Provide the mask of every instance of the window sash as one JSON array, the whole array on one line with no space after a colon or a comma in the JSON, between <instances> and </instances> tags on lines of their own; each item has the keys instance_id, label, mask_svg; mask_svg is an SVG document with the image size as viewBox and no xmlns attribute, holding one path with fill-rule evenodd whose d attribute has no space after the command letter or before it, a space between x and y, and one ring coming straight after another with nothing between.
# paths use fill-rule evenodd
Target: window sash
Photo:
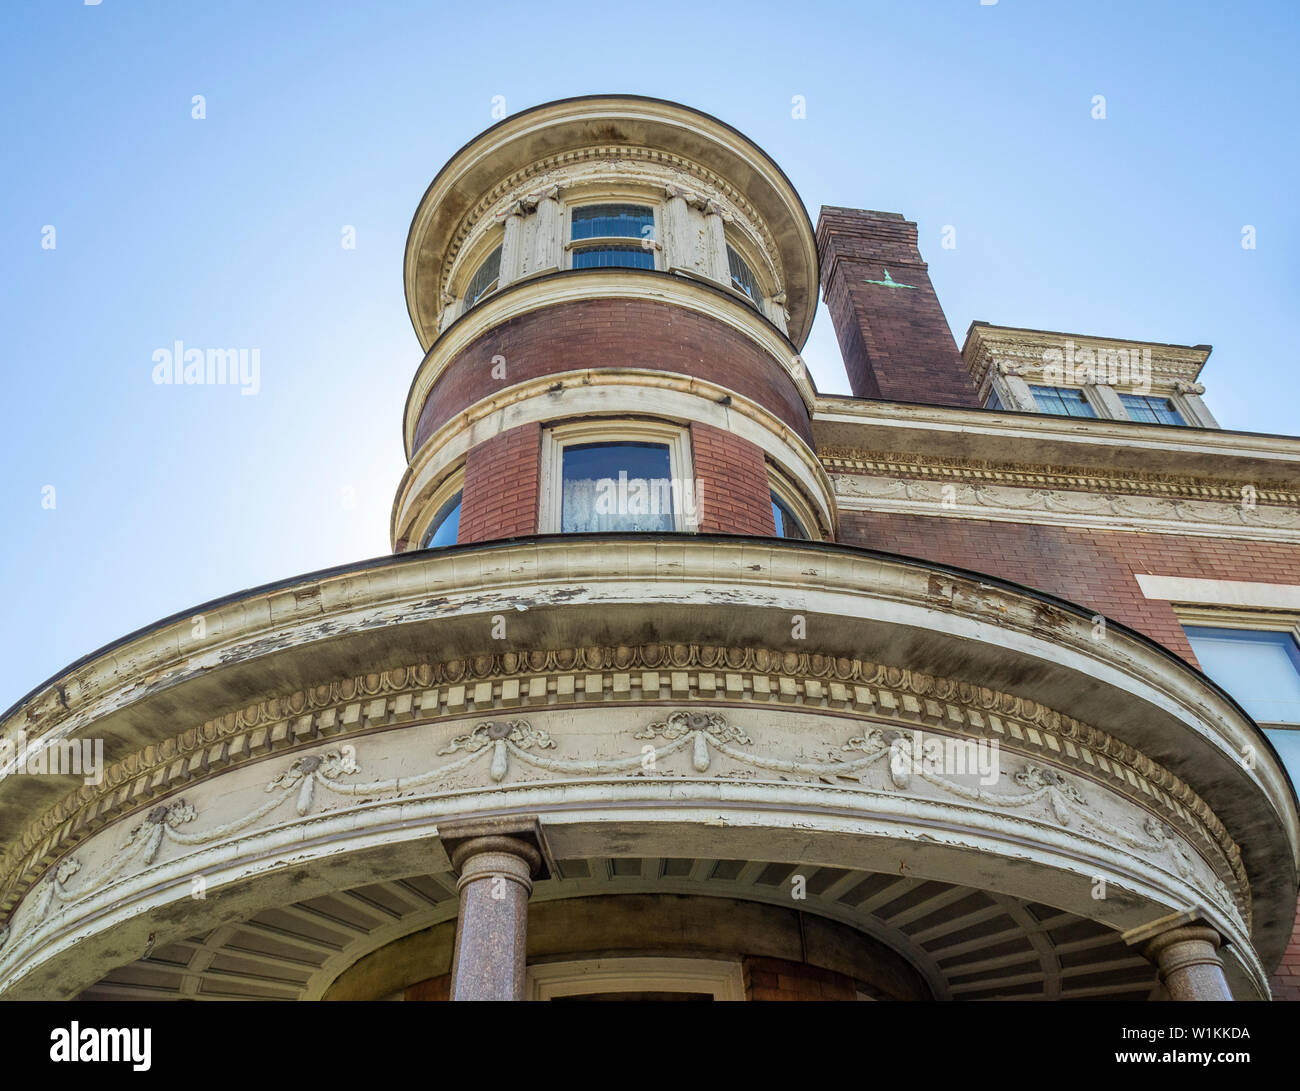
<instances>
[{"instance_id":1,"label":"window sash","mask_svg":"<svg viewBox=\"0 0 1300 1091\"><path fill-rule=\"evenodd\" d=\"M654 211L652 207L632 204L596 204L577 207L572 210L570 220L570 242L576 242L589 239L616 238L653 239L654 227ZM650 232L644 231L648 225Z\"/></svg>"},{"instance_id":2,"label":"window sash","mask_svg":"<svg viewBox=\"0 0 1300 1091\"><path fill-rule=\"evenodd\" d=\"M1169 398L1135 394L1120 394L1120 399L1130 419L1135 421L1171 425L1186 425L1185 421Z\"/></svg>"},{"instance_id":3,"label":"window sash","mask_svg":"<svg viewBox=\"0 0 1300 1091\"><path fill-rule=\"evenodd\" d=\"M573 248L571 255L571 267L575 269L596 268L628 268L655 269L654 250L642 246L614 244L610 245Z\"/></svg>"},{"instance_id":4,"label":"window sash","mask_svg":"<svg viewBox=\"0 0 1300 1091\"><path fill-rule=\"evenodd\" d=\"M482 298L495 289L499 281L502 252L502 246L499 245L492 251L475 272L466 288L465 295L465 311L469 310Z\"/></svg>"},{"instance_id":5,"label":"window sash","mask_svg":"<svg viewBox=\"0 0 1300 1091\"><path fill-rule=\"evenodd\" d=\"M1096 418L1096 412L1081 389L1073 388L1031 385L1030 390L1039 411L1047 414L1083 418Z\"/></svg>"},{"instance_id":6,"label":"window sash","mask_svg":"<svg viewBox=\"0 0 1300 1091\"><path fill-rule=\"evenodd\" d=\"M1185 625L1184 630L1204 672L1230 693L1257 722L1300 725L1300 645L1294 635L1286 631L1241 629Z\"/></svg>"},{"instance_id":7,"label":"window sash","mask_svg":"<svg viewBox=\"0 0 1300 1091\"><path fill-rule=\"evenodd\" d=\"M463 495L463 490L458 490L440 507L423 539L422 548L444 548L457 543L460 517Z\"/></svg>"},{"instance_id":8,"label":"window sash","mask_svg":"<svg viewBox=\"0 0 1300 1091\"><path fill-rule=\"evenodd\" d=\"M747 296L755 305L761 309L763 298L763 293L750 267L745 261L731 246L727 244L726 248L730 277L732 286Z\"/></svg>"}]
</instances>

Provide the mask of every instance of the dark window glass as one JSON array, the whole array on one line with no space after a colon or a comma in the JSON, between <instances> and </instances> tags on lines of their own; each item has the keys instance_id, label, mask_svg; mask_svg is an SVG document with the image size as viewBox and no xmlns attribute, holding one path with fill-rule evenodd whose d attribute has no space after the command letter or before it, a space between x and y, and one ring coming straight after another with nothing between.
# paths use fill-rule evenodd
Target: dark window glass
<instances>
[{"instance_id":1,"label":"dark window glass","mask_svg":"<svg viewBox=\"0 0 1300 1091\"><path fill-rule=\"evenodd\" d=\"M637 238L653 238L654 212L650 207L624 204L603 204L586 206L573 209L571 216L571 242L584 239L618 237Z\"/></svg>"},{"instance_id":2,"label":"dark window glass","mask_svg":"<svg viewBox=\"0 0 1300 1091\"><path fill-rule=\"evenodd\" d=\"M1095 418L1096 414L1081 390L1074 388L1067 388L1044 386L1031 386L1030 389L1039 412L1049 414L1085 418Z\"/></svg>"},{"instance_id":3,"label":"dark window glass","mask_svg":"<svg viewBox=\"0 0 1300 1091\"><path fill-rule=\"evenodd\" d=\"M1168 398L1133 394L1121 394L1120 398L1131 420L1143 422L1173 425L1187 424Z\"/></svg>"},{"instance_id":4,"label":"dark window glass","mask_svg":"<svg viewBox=\"0 0 1300 1091\"><path fill-rule=\"evenodd\" d=\"M995 388L991 388L985 407L992 410L1003 410L1004 406Z\"/></svg>"},{"instance_id":5,"label":"dark window glass","mask_svg":"<svg viewBox=\"0 0 1300 1091\"><path fill-rule=\"evenodd\" d=\"M481 298L496 288L499 278L502 249L499 245L488 257L475 273L466 289L465 310L469 309Z\"/></svg>"},{"instance_id":6,"label":"dark window glass","mask_svg":"<svg viewBox=\"0 0 1300 1091\"><path fill-rule=\"evenodd\" d=\"M748 265L744 260L729 244L726 249L732 286L744 293L761 309L763 296L757 281Z\"/></svg>"},{"instance_id":7,"label":"dark window glass","mask_svg":"<svg viewBox=\"0 0 1300 1091\"><path fill-rule=\"evenodd\" d=\"M458 492L438 510L424 541L424 548L439 548L456 544L458 537L459 522L462 498L462 493Z\"/></svg>"},{"instance_id":8,"label":"dark window glass","mask_svg":"<svg viewBox=\"0 0 1300 1091\"><path fill-rule=\"evenodd\" d=\"M569 445L563 448L562 470L561 531L567 532L642 531L674 531L674 499L671 478L669 447L662 444L630 442L613 442Z\"/></svg>"},{"instance_id":9,"label":"dark window glass","mask_svg":"<svg viewBox=\"0 0 1300 1091\"><path fill-rule=\"evenodd\" d=\"M574 269L618 267L650 269L655 268L654 250L639 246L613 245L607 246L575 249L572 256L572 265Z\"/></svg>"},{"instance_id":10,"label":"dark window glass","mask_svg":"<svg viewBox=\"0 0 1300 1091\"><path fill-rule=\"evenodd\" d=\"M773 491L770 496L777 537L792 539L808 540L810 536L786 503Z\"/></svg>"}]
</instances>

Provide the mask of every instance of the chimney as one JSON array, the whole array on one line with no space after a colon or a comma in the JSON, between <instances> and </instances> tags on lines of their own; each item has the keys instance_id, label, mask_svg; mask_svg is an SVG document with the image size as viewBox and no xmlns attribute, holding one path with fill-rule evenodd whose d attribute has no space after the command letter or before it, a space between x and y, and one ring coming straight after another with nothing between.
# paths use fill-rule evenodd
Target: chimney
<instances>
[{"instance_id":1,"label":"chimney","mask_svg":"<svg viewBox=\"0 0 1300 1091\"><path fill-rule=\"evenodd\" d=\"M822 207L816 233L821 270L822 288L834 325L854 396L864 398L978 408L977 392L945 318L917 246L917 225L894 213L834 207Z\"/></svg>"}]
</instances>

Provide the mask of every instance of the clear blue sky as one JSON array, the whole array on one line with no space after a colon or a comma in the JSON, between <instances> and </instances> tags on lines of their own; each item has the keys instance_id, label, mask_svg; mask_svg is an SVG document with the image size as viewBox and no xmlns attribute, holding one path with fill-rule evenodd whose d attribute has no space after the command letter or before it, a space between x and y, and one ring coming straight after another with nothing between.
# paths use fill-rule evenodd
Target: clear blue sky
<instances>
[{"instance_id":1,"label":"clear blue sky","mask_svg":"<svg viewBox=\"0 0 1300 1091\"><path fill-rule=\"evenodd\" d=\"M3 638L0 708L83 654L151 621L255 584L387 552L389 510L403 465L399 414L420 353L405 312L401 280L404 239L416 202L447 156L491 122L492 96L505 95L508 113L559 97L604 92L651 94L702 108L748 133L786 169L815 219L821 203L899 211L919 223L922 251L958 342L971 320L1216 347L1204 376L1209 404L1226 428L1296 433L1297 306L1297 5L1293 3L971 1L712 4L666 0L636 8L611 3L161 2L50 0L5 6L0 36L4 168L0 188L7 360L1 457ZM191 346L260 348L262 390L153 384L153 352L179 339ZM806 353L821 390L846 391L830 321L821 311ZM1244 224L1257 227L1257 250L1240 247ZM191 119L192 95L206 96L206 120ZM341 248L342 225L356 226L357 249ZM806 96L807 119L791 118L792 96ZM956 227L956 250L939 246L944 225ZM1107 119L1090 117L1095 94L1106 96ZM43 226L54 225L56 249L41 249Z\"/></svg>"}]
</instances>

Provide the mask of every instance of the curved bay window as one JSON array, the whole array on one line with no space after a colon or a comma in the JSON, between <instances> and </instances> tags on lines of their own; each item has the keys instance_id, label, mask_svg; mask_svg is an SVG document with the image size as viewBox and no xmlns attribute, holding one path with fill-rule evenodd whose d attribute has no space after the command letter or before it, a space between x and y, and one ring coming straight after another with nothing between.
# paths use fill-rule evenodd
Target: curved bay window
<instances>
[{"instance_id":1,"label":"curved bay window","mask_svg":"<svg viewBox=\"0 0 1300 1091\"><path fill-rule=\"evenodd\" d=\"M634 421L606 422L598 421L552 428L544 436L541 528L543 532L579 533L692 531L698 523L696 488L687 468L689 458L684 429L673 425Z\"/></svg>"},{"instance_id":2,"label":"curved bay window","mask_svg":"<svg viewBox=\"0 0 1300 1091\"><path fill-rule=\"evenodd\" d=\"M808 540L810 536L799 519L784 500L774 490L770 495L772 510L777 537L802 540Z\"/></svg>"},{"instance_id":3,"label":"curved bay window","mask_svg":"<svg viewBox=\"0 0 1300 1091\"><path fill-rule=\"evenodd\" d=\"M653 245L655 229L653 207L630 204L594 204L572 208L570 216L570 233L571 265L572 269L615 267L653 269L656 265Z\"/></svg>"},{"instance_id":4,"label":"curved bay window","mask_svg":"<svg viewBox=\"0 0 1300 1091\"><path fill-rule=\"evenodd\" d=\"M494 291L499 286L502 246L498 245L488 256L476 271L467 286L465 293L464 311L468 311L482 298Z\"/></svg>"},{"instance_id":5,"label":"curved bay window","mask_svg":"<svg viewBox=\"0 0 1300 1091\"><path fill-rule=\"evenodd\" d=\"M463 492L458 489L439 507L421 543L421 548L432 549L455 545L458 538L460 516Z\"/></svg>"},{"instance_id":6,"label":"curved bay window","mask_svg":"<svg viewBox=\"0 0 1300 1091\"><path fill-rule=\"evenodd\" d=\"M762 310L763 293L749 265L732 246L727 245L726 249L730 278L732 287L746 295L755 306Z\"/></svg>"}]
</instances>

